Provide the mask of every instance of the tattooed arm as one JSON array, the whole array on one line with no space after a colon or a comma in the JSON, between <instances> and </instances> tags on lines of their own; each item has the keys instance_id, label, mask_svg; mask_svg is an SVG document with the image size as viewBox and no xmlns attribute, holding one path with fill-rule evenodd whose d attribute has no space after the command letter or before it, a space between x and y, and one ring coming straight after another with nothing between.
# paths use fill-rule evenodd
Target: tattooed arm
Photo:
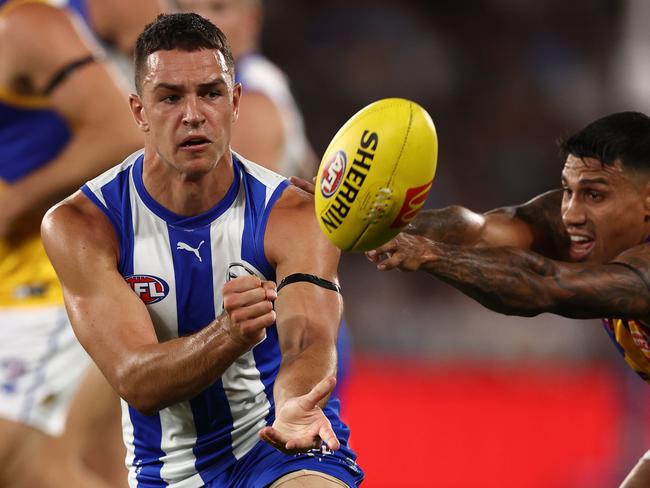
<instances>
[{"instance_id":1,"label":"tattooed arm","mask_svg":"<svg viewBox=\"0 0 650 488\"><path fill-rule=\"evenodd\" d=\"M459 206L452 206L441 209L421 211L405 231L411 234L420 235L436 241L464 246L483 247L510 246L522 249L531 249L551 257L558 257L566 239L561 220L560 208L562 196L562 191L554 190L543 194L519 206L498 208L484 214L480 214Z\"/></svg>"},{"instance_id":2,"label":"tattooed arm","mask_svg":"<svg viewBox=\"0 0 650 488\"><path fill-rule=\"evenodd\" d=\"M650 316L650 292L646 283L650 283L650 244L639 245L618 256L613 262L603 265L593 265L581 263L566 263L550 259L534 252L510 247L476 248L435 242L421 236L401 234L397 239L368 254L381 271L398 267L405 270L423 269L489 308L502 314L532 316L546 312L574 318L595 318L613 316L621 318L644 318Z\"/></svg>"}]
</instances>

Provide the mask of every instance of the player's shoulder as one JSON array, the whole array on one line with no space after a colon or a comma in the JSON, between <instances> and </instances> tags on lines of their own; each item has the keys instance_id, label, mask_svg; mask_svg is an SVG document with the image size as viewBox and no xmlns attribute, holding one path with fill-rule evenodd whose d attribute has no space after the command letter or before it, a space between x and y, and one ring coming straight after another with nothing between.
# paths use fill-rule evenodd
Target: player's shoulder
<instances>
[{"instance_id":1,"label":"player's shoulder","mask_svg":"<svg viewBox=\"0 0 650 488\"><path fill-rule=\"evenodd\" d=\"M85 248L90 247L97 250L104 249L112 251L116 248L116 235L110 222L99 208L80 191L78 191L54 206L47 211L42 221L41 228L41 234L46 248L55 250L59 249L65 252L72 252L80 246Z\"/></svg>"}]
</instances>

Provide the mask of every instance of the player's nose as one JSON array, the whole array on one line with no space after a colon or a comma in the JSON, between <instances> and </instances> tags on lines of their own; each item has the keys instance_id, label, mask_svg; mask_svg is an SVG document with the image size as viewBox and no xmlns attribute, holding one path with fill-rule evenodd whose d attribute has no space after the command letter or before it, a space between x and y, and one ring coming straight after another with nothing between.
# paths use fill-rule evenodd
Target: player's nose
<instances>
[{"instance_id":1,"label":"player's nose","mask_svg":"<svg viewBox=\"0 0 650 488\"><path fill-rule=\"evenodd\" d=\"M183 115L182 120L184 124L194 127L199 126L205 121L205 117L201 110L199 98L195 96L189 96L184 98Z\"/></svg>"}]
</instances>

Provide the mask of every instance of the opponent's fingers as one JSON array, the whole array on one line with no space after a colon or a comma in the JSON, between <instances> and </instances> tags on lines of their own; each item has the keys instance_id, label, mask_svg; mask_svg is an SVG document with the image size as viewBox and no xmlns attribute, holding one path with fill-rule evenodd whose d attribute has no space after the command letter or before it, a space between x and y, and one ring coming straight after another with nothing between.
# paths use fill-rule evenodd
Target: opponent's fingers
<instances>
[{"instance_id":1,"label":"opponent's fingers","mask_svg":"<svg viewBox=\"0 0 650 488\"><path fill-rule=\"evenodd\" d=\"M334 376L330 376L325 378L315 385L310 392L298 398L301 407L306 410L312 410L318 403L332 392L336 384L336 380Z\"/></svg>"},{"instance_id":2,"label":"opponent's fingers","mask_svg":"<svg viewBox=\"0 0 650 488\"><path fill-rule=\"evenodd\" d=\"M366 252L366 256L373 261L377 259L381 256L387 253L391 253L395 252L398 248L398 241L396 237L388 242L377 248Z\"/></svg>"},{"instance_id":3,"label":"opponent's fingers","mask_svg":"<svg viewBox=\"0 0 650 488\"><path fill-rule=\"evenodd\" d=\"M398 251L385 256L381 261L377 263L377 269L381 271L385 271L393 269L400 266L404 259L404 254Z\"/></svg>"},{"instance_id":4,"label":"opponent's fingers","mask_svg":"<svg viewBox=\"0 0 650 488\"><path fill-rule=\"evenodd\" d=\"M315 184L296 176L290 176L290 180L293 185L309 193L314 194L315 190ZM315 177L314 180L315 182Z\"/></svg>"}]
</instances>

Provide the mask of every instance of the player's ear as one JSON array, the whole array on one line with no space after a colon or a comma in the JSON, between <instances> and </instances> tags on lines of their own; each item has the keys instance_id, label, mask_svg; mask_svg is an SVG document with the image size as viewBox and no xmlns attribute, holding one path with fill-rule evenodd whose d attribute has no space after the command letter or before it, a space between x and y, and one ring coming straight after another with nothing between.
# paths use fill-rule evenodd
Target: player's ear
<instances>
[{"instance_id":1,"label":"player's ear","mask_svg":"<svg viewBox=\"0 0 650 488\"><path fill-rule=\"evenodd\" d=\"M232 100L233 104L233 111L231 120L233 123L237 121L239 112L239 108L242 91L242 87L241 83L235 83L233 90L233 96Z\"/></svg>"},{"instance_id":2,"label":"player's ear","mask_svg":"<svg viewBox=\"0 0 650 488\"><path fill-rule=\"evenodd\" d=\"M140 129L144 132L149 132L149 124L145 109L140 98L138 94L131 94L129 97L129 104L135 120Z\"/></svg>"}]
</instances>

